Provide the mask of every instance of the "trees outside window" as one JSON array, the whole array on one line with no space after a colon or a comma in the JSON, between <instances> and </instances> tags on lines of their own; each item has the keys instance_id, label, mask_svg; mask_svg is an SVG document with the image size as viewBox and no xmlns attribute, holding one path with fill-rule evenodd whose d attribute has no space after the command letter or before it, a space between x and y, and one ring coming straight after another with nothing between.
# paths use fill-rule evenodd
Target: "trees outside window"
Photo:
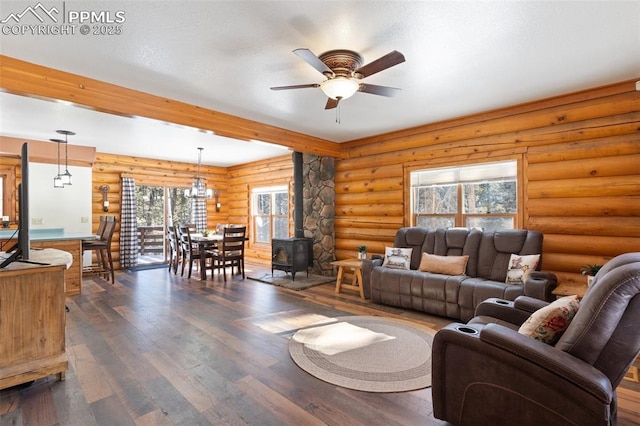
<instances>
[{"instance_id":1,"label":"trees outside window","mask_svg":"<svg viewBox=\"0 0 640 426\"><path fill-rule=\"evenodd\" d=\"M177 225L190 222L192 203L184 194L186 188L143 185L136 185L136 218L138 234L138 264L162 263L167 261L166 239L165 237L167 226L172 225Z\"/></svg>"},{"instance_id":2,"label":"trees outside window","mask_svg":"<svg viewBox=\"0 0 640 426\"><path fill-rule=\"evenodd\" d=\"M289 196L286 185L277 187L263 188L254 188L252 196L252 218L255 232L253 234L254 242L259 243L270 243L273 238L288 238L289 220Z\"/></svg>"},{"instance_id":3,"label":"trees outside window","mask_svg":"<svg viewBox=\"0 0 640 426\"><path fill-rule=\"evenodd\" d=\"M507 161L505 162L415 171L411 173L412 225L428 228L451 227L457 226L470 228L479 227L487 230L500 229L511 229L515 227L518 212L517 193L517 161Z\"/></svg>"}]
</instances>

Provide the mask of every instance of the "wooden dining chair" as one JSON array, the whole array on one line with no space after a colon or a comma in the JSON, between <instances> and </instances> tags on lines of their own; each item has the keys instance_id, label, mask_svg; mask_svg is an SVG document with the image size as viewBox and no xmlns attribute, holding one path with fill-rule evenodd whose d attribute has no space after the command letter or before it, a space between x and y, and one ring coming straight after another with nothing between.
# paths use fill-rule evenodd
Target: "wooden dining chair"
<instances>
[{"instance_id":1,"label":"wooden dining chair","mask_svg":"<svg viewBox=\"0 0 640 426\"><path fill-rule=\"evenodd\" d=\"M174 274L176 274L179 266L180 260L179 244L175 227L171 225L167 227L167 239L170 251L169 256L169 263L168 265L169 271L173 271Z\"/></svg>"},{"instance_id":2,"label":"wooden dining chair","mask_svg":"<svg viewBox=\"0 0 640 426\"><path fill-rule=\"evenodd\" d=\"M207 251L201 252L198 248L198 246L193 244L191 238L191 231L189 225L179 225L180 248L182 252L182 257L181 276L184 276L185 265L188 265L188 278L191 278L193 262L197 261L199 265L199 262L202 256L209 258L213 257L212 253Z\"/></svg>"},{"instance_id":3,"label":"wooden dining chair","mask_svg":"<svg viewBox=\"0 0 640 426\"><path fill-rule=\"evenodd\" d=\"M231 274L233 277L234 271L234 267L238 266L238 273L242 273L243 280L245 276L244 256L246 235L246 226L238 226L234 227L225 227L223 231L223 240L218 244L218 248L212 252L213 256L213 263L212 268L219 270L221 269L226 283L226 267L231 266Z\"/></svg>"}]
</instances>

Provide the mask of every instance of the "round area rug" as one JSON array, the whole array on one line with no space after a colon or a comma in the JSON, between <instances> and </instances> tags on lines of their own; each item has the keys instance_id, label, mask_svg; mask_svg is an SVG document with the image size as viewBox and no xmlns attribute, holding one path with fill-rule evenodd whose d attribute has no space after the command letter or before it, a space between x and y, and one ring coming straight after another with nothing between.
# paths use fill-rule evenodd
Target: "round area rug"
<instances>
[{"instance_id":1,"label":"round area rug","mask_svg":"<svg viewBox=\"0 0 640 426\"><path fill-rule=\"evenodd\" d=\"M289 342L289 351L292 358L297 365L310 374L326 382L350 389L372 392L395 392L415 390L431 386L431 346L435 331L406 321L388 318L368 316L349 316L335 318L308 326L297 331Z\"/></svg>"}]
</instances>

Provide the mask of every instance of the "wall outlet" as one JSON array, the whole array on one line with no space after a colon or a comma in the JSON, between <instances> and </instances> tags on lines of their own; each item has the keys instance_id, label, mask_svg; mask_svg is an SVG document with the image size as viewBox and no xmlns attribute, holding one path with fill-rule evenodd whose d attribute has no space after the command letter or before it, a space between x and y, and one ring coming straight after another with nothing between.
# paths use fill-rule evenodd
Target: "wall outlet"
<instances>
[{"instance_id":1,"label":"wall outlet","mask_svg":"<svg viewBox=\"0 0 640 426\"><path fill-rule=\"evenodd\" d=\"M32 218L32 224L35 225L42 225L44 222L43 218Z\"/></svg>"},{"instance_id":2,"label":"wall outlet","mask_svg":"<svg viewBox=\"0 0 640 426\"><path fill-rule=\"evenodd\" d=\"M81 223L89 223L89 218L87 217L81 217Z\"/></svg>"}]
</instances>

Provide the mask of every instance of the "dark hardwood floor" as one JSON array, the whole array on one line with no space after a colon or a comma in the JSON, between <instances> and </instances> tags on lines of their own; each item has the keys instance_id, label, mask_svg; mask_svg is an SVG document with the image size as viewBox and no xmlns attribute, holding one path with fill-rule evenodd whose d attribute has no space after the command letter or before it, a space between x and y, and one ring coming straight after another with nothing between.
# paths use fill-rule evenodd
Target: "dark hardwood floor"
<instances>
[{"instance_id":1,"label":"dark hardwood floor","mask_svg":"<svg viewBox=\"0 0 640 426\"><path fill-rule=\"evenodd\" d=\"M437 425L446 424L433 418L430 389L402 393L378 394L355 391L337 387L314 378L297 367L288 355L287 340L298 328L322 318L349 315L380 315L407 319L438 329L451 321L442 318L372 304L351 293L335 294L333 283L298 292L236 277L225 284L221 279L203 281L172 275L163 268L116 273L116 284L111 284L97 277L84 279L82 294L67 299L67 352L70 366L64 382L57 382L53 376L35 381L32 385L0 390L0 425L242 425L246 424L263 425ZM640 390L637 384L626 381L619 389L619 425L640 424ZM265 272L268 268L247 264L247 274Z\"/></svg>"}]
</instances>

